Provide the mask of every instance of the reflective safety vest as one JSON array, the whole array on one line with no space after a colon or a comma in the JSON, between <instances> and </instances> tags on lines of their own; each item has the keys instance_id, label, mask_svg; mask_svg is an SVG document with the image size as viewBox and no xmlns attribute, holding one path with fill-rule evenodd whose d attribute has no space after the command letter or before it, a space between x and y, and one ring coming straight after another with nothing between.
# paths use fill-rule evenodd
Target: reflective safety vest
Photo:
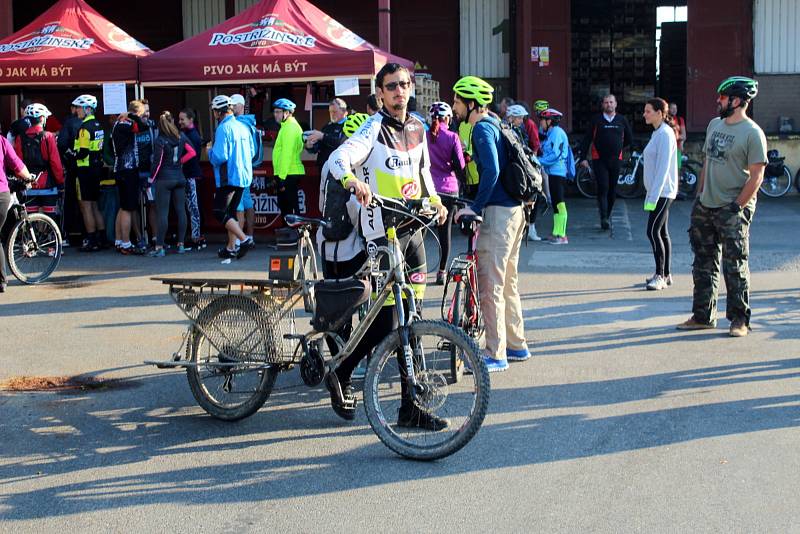
<instances>
[{"instance_id":1,"label":"reflective safety vest","mask_svg":"<svg viewBox=\"0 0 800 534\"><path fill-rule=\"evenodd\" d=\"M472 158L473 154L473 150L471 142L472 126L468 121L462 121L459 126L458 130L458 134L461 141L464 153L469 156L470 160L467 164L465 169L466 179L466 184L472 186L479 184L479 175L476 162Z\"/></svg>"},{"instance_id":2,"label":"reflective safety vest","mask_svg":"<svg viewBox=\"0 0 800 534\"><path fill-rule=\"evenodd\" d=\"M103 165L102 151L103 151L104 132L99 121L92 115L88 115L82 123L76 139L75 138L74 150L78 154L76 164L79 170L89 168L96 170L102 169Z\"/></svg>"}]
</instances>

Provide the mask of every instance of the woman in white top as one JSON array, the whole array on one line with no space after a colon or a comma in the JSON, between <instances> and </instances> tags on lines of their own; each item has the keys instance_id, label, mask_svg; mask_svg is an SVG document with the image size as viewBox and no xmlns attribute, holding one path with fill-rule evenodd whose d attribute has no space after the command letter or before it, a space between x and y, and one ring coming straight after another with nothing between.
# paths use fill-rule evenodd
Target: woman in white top
<instances>
[{"instance_id":1,"label":"woman in white top","mask_svg":"<svg viewBox=\"0 0 800 534\"><path fill-rule=\"evenodd\" d=\"M654 131L643 153L644 183L646 189L645 210L649 212L647 235L651 243L654 255L656 269L653 277L646 280L647 290L661 290L672 284L671 269L671 242L668 230L668 222L669 208L678 191L677 144L673 118L669 115L667 102L659 97L648 100L644 108L643 116L646 123L653 127Z\"/></svg>"}]
</instances>

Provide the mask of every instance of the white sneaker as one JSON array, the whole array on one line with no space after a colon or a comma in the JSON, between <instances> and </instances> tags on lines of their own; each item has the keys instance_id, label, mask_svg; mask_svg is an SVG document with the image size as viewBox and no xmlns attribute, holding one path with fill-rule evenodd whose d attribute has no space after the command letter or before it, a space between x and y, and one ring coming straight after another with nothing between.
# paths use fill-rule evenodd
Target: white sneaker
<instances>
[{"instance_id":1,"label":"white sneaker","mask_svg":"<svg viewBox=\"0 0 800 534\"><path fill-rule=\"evenodd\" d=\"M538 234L537 232L534 224L530 224L528 230L527 239L531 241L541 241L542 239Z\"/></svg>"},{"instance_id":2,"label":"white sneaker","mask_svg":"<svg viewBox=\"0 0 800 534\"><path fill-rule=\"evenodd\" d=\"M665 282L667 286L671 286L673 284L673 280L671 274L664 277L662 277ZM645 283L648 284L652 282L658 275L654 274L654 275L648 278L646 278Z\"/></svg>"},{"instance_id":3,"label":"white sneaker","mask_svg":"<svg viewBox=\"0 0 800 534\"><path fill-rule=\"evenodd\" d=\"M646 288L648 290L661 290L666 289L667 285L666 279L658 274L647 283Z\"/></svg>"}]
</instances>

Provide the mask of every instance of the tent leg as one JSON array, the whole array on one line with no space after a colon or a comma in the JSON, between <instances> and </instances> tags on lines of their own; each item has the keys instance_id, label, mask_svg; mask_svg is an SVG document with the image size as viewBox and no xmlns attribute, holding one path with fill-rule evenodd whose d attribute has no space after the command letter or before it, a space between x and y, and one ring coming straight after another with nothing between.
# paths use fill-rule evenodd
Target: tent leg
<instances>
[{"instance_id":1,"label":"tent leg","mask_svg":"<svg viewBox=\"0 0 800 534\"><path fill-rule=\"evenodd\" d=\"M140 87L139 84L134 84L134 98L135 100L139 100L140 99L139 95L140 91Z\"/></svg>"},{"instance_id":2,"label":"tent leg","mask_svg":"<svg viewBox=\"0 0 800 534\"><path fill-rule=\"evenodd\" d=\"M376 85L375 78L373 75L370 80L370 86L371 90L370 92L371 94L375 94L376 92Z\"/></svg>"}]
</instances>

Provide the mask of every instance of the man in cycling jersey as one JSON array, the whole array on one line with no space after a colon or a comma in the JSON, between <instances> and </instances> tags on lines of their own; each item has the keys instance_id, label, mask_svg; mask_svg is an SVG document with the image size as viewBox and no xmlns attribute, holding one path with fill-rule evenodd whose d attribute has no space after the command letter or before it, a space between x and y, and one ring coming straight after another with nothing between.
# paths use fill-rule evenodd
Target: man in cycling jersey
<instances>
[{"instance_id":1,"label":"man in cycling jersey","mask_svg":"<svg viewBox=\"0 0 800 534\"><path fill-rule=\"evenodd\" d=\"M408 102L412 88L410 73L404 66L388 62L376 75L377 96L384 102L384 107L364 123L357 132L334 151L329 159L330 172L347 189L351 189L363 206L368 205L373 193L400 199L430 198L437 211L440 225L445 221L447 211L438 199L430 172L426 137L423 123L408 112ZM380 312L351 357L343 362L333 376L341 386L342 399L332 393L332 403L337 414L351 420L355 415L355 399L350 381L353 369L365 355L398 326L393 303L391 299ZM398 240L405 253L409 282L418 298L423 298L426 281L426 258L422 234L399 227L397 231ZM403 383L403 395L398 417L398 426L440 430L448 426L448 421L420 409L412 403ZM379 245L386 242L380 209L362 210L361 227L365 239Z\"/></svg>"},{"instance_id":2,"label":"man in cycling jersey","mask_svg":"<svg viewBox=\"0 0 800 534\"><path fill-rule=\"evenodd\" d=\"M456 215L457 222L464 215L484 214L476 248L480 302L485 324L485 346L483 357L489 372L505 371L509 367L508 360L522 361L530 357L525 337L522 310L518 287L518 263L521 243L525 232L525 211L521 202L515 200L507 193L500 180L500 175L508 163L508 159L498 120L490 116L488 106L492 101L494 88L482 78L467 76L460 79L453 88L455 93L453 111L458 118L472 125L472 140L474 155L480 177L477 195L471 207L460 210Z\"/></svg>"},{"instance_id":3,"label":"man in cycling jersey","mask_svg":"<svg viewBox=\"0 0 800 534\"><path fill-rule=\"evenodd\" d=\"M104 130L94 114L98 104L96 97L82 94L77 116L83 120L73 147L76 154L78 199L86 233L86 239L79 251L84 252L93 252L105 247L107 243L105 224L105 219L97 204L99 196L100 179L104 169L102 154L104 138Z\"/></svg>"}]
</instances>

